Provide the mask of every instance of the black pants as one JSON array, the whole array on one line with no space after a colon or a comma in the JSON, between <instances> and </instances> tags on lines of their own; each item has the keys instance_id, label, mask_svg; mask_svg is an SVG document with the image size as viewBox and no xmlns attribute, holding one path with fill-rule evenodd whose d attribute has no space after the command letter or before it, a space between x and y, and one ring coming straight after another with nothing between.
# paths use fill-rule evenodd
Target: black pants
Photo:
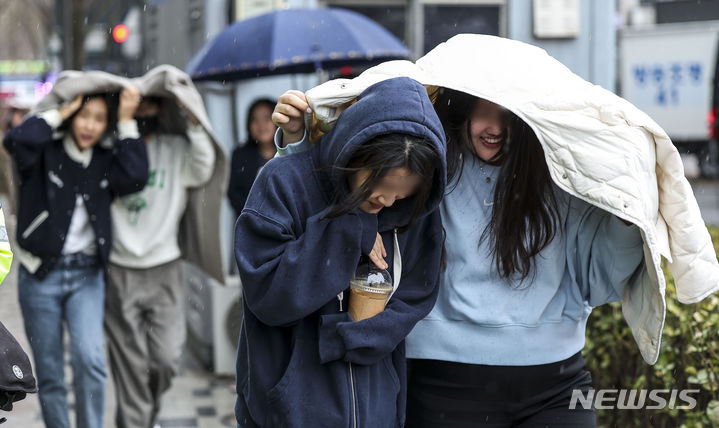
<instances>
[{"instance_id":1,"label":"black pants","mask_svg":"<svg viewBox=\"0 0 719 428\"><path fill-rule=\"evenodd\" d=\"M585 391L591 388L591 378L581 354L577 353L566 360L555 363L531 366L493 366L468 364L431 360L408 360L407 428L459 428L492 427L550 428L561 427L596 428L595 412L578 406L573 410L568 409L573 389Z\"/></svg>"}]
</instances>

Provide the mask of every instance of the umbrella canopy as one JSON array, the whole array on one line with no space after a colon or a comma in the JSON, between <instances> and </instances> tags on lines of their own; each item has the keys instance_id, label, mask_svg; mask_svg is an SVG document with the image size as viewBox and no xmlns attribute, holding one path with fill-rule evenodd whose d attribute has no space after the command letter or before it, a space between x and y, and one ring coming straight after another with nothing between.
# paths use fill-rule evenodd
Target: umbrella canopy
<instances>
[{"instance_id":1,"label":"umbrella canopy","mask_svg":"<svg viewBox=\"0 0 719 428\"><path fill-rule=\"evenodd\" d=\"M297 73L309 73L324 68L363 64L372 65L388 60L410 58L410 52L400 41L377 23L357 13L341 9L290 9L272 12L234 23L201 48L188 63L185 71L195 80L231 81L270 75Z\"/></svg>"}]
</instances>

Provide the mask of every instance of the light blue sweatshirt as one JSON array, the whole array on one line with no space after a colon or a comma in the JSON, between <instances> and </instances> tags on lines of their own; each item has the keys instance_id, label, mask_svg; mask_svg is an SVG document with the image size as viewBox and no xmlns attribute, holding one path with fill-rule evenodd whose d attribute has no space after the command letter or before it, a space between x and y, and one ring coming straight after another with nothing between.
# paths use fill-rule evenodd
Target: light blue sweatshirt
<instances>
[{"instance_id":1,"label":"light blue sweatshirt","mask_svg":"<svg viewBox=\"0 0 719 428\"><path fill-rule=\"evenodd\" d=\"M563 360L580 351L584 346L586 322L592 307L621 299L627 283L643 261L643 246L639 229L635 226L627 226L616 217L556 188L559 203L560 227L555 239L534 259L533 271L525 282L502 280L496 272L487 243L479 240L491 216L494 186L500 168L483 164L480 170L478 161L474 158L466 161L461 179L444 198L440 206L442 220L446 233L447 269L442 275L437 303L429 315L418 323L406 339L406 354L407 358L430 359L474 364L519 366L545 364ZM310 146L304 139L278 152L279 156L304 150ZM490 176L491 182L487 184L485 175Z\"/></svg>"},{"instance_id":2,"label":"light blue sweatshirt","mask_svg":"<svg viewBox=\"0 0 719 428\"><path fill-rule=\"evenodd\" d=\"M447 269L442 275L438 300L432 312L415 326L407 339L407 357L489 365L535 365L561 361L580 351L584 346L586 322L592 307L620 299L631 276L643 262L642 236L636 226L627 226L617 218L555 187L558 197L560 216L559 234L534 260L533 271L524 282L503 280L497 275L486 240L480 243L480 237L491 216L494 186L500 168L484 165L480 171L478 160L473 158L465 162L464 172L456 187L446 195L440 207L442 220L446 233ZM491 182L486 184L485 173L491 177Z\"/></svg>"}]
</instances>

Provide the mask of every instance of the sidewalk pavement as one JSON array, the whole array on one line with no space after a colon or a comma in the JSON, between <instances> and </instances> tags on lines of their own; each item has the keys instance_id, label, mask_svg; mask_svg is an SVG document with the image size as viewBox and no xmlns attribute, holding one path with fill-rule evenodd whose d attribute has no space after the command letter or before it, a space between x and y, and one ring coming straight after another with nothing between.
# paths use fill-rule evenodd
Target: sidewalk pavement
<instances>
[{"instance_id":1,"label":"sidewalk pavement","mask_svg":"<svg viewBox=\"0 0 719 428\"><path fill-rule=\"evenodd\" d=\"M173 381L172 388L164 395L159 423L162 428L214 428L237 427L233 412L236 395L234 389L234 378L215 376L211 373L197 369L188 352L180 373ZM29 356L34 367L34 362L28 339L25 334L24 326L17 295L17 277L18 261L14 260L11 272L0 286L0 320L15 337ZM44 428L37 394L29 394L25 399L15 404L12 412L0 412L0 417L7 417L7 422L1 427ZM107 428L114 427L115 399L111 376L108 368L108 379L106 391L105 418L103 426ZM15 248L15 218L6 212L7 234L11 236L11 246ZM66 355L66 381L68 386L72 386L72 370ZM71 411L71 421L74 427L74 412ZM68 394L71 405L74 401L72 394Z\"/></svg>"}]
</instances>

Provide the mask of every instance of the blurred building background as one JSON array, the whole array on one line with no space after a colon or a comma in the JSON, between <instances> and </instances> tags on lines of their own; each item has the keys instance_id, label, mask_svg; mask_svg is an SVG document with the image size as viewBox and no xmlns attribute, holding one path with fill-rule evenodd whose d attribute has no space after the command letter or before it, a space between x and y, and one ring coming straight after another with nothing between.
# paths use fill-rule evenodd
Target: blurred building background
<instances>
[{"instance_id":1,"label":"blurred building background","mask_svg":"<svg viewBox=\"0 0 719 428\"><path fill-rule=\"evenodd\" d=\"M121 2L106 0L0 0L0 80L17 80L18 76L42 82L48 72L64 69L97 69L130 76L138 75L157 64L168 63L183 68L194 52L230 23L276 9L306 7L341 7L358 12L378 22L405 43L418 58L437 44L455 34L467 32L497 35L527 42L542 47L582 77L611 90L616 88L617 29L667 23L719 20L719 2L688 0L620 0L612 1L584 0L130 0ZM114 30L120 25L124 26L125 39L114 39ZM238 123L233 139L242 141L244 125ZM302 89L316 81L290 80ZM243 103L236 106L236 113L242 118ZM246 85L242 90L246 95L255 95ZM278 85L286 87L281 78Z\"/></svg>"}]
</instances>

